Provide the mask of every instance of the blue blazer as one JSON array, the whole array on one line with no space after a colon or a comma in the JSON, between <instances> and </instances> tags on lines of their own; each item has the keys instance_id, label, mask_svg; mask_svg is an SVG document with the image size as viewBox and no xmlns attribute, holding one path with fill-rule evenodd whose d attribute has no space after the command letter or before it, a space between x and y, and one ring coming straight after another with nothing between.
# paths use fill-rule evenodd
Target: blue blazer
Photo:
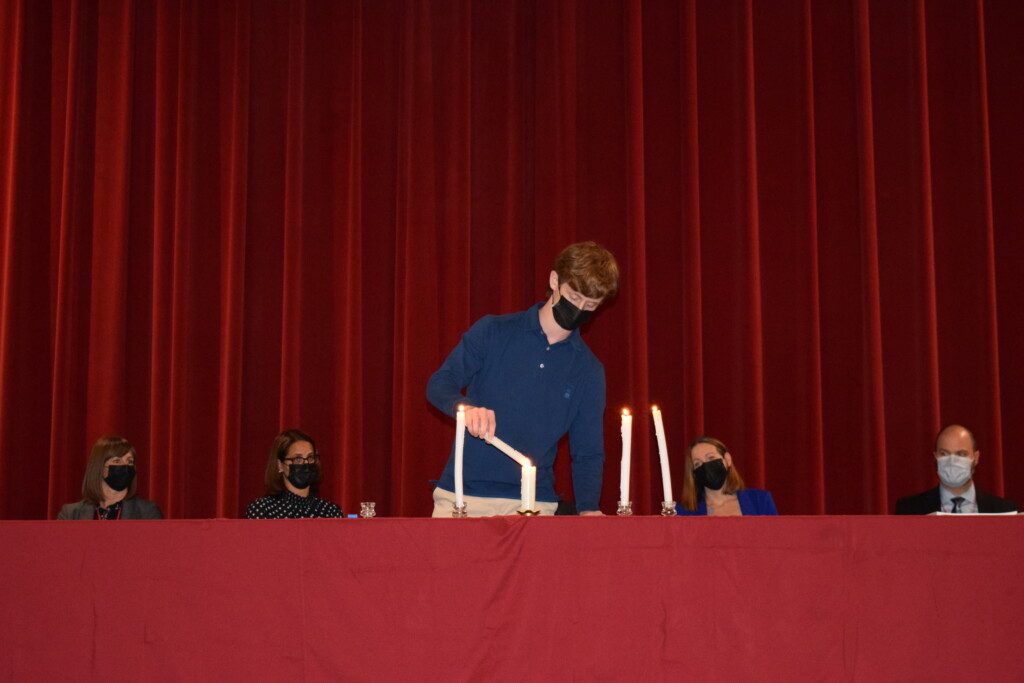
<instances>
[{"instance_id":1,"label":"blue blazer","mask_svg":"<svg viewBox=\"0 0 1024 683\"><path fill-rule=\"evenodd\" d=\"M774 516L779 515L769 491L758 489L745 489L737 492L737 496L743 516ZM691 511L686 509L679 503L676 507L679 516L707 516L706 502L700 499L696 510Z\"/></svg>"}]
</instances>

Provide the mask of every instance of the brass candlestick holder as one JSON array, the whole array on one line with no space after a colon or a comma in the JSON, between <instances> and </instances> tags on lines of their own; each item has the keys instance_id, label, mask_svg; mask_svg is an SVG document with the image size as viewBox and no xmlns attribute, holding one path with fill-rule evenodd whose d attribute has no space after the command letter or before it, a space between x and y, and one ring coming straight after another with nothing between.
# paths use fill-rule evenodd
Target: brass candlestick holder
<instances>
[{"instance_id":1,"label":"brass candlestick holder","mask_svg":"<svg viewBox=\"0 0 1024 683\"><path fill-rule=\"evenodd\" d=\"M676 506L676 501L663 501L660 515L668 517L677 515Z\"/></svg>"},{"instance_id":2,"label":"brass candlestick holder","mask_svg":"<svg viewBox=\"0 0 1024 683\"><path fill-rule=\"evenodd\" d=\"M521 516L536 516L540 515L540 510L517 510L517 514Z\"/></svg>"},{"instance_id":3,"label":"brass candlestick holder","mask_svg":"<svg viewBox=\"0 0 1024 683\"><path fill-rule=\"evenodd\" d=\"M468 516L467 511L467 506L465 502L459 504L453 504L453 508L452 515L453 518L465 518Z\"/></svg>"},{"instance_id":4,"label":"brass candlestick holder","mask_svg":"<svg viewBox=\"0 0 1024 683\"><path fill-rule=\"evenodd\" d=\"M630 516L633 514L632 505L632 501L625 501L623 502L619 502L617 509L617 515L622 516Z\"/></svg>"}]
</instances>

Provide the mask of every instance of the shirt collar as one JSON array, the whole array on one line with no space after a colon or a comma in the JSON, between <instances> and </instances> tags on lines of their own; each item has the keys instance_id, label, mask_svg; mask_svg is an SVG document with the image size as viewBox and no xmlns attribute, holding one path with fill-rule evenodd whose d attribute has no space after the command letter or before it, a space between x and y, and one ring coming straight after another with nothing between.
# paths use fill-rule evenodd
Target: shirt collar
<instances>
[{"instance_id":1,"label":"shirt collar","mask_svg":"<svg viewBox=\"0 0 1024 683\"><path fill-rule=\"evenodd\" d=\"M972 480L971 485L968 490L958 495L965 500L961 505L961 509L974 504L976 499L976 494L975 487ZM954 494L940 484L939 488L940 496L940 501L943 506L951 506Z\"/></svg>"},{"instance_id":2,"label":"shirt collar","mask_svg":"<svg viewBox=\"0 0 1024 683\"><path fill-rule=\"evenodd\" d=\"M530 309L525 317L525 328L527 332L535 333L545 337L544 333L539 320L539 312L546 302L542 301ZM572 330L568 338L562 342L557 342L557 344L568 343L572 346L574 350L579 350L583 342L580 333L579 329Z\"/></svg>"},{"instance_id":3,"label":"shirt collar","mask_svg":"<svg viewBox=\"0 0 1024 683\"><path fill-rule=\"evenodd\" d=\"M285 488L282 493L282 499L291 502L305 504L310 504L315 497L311 494L307 497L300 496Z\"/></svg>"}]
</instances>

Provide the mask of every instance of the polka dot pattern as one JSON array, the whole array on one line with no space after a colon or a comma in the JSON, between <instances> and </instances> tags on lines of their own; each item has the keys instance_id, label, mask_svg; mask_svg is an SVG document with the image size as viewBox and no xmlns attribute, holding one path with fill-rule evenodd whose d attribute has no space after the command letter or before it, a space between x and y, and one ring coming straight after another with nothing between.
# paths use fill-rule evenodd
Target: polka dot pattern
<instances>
[{"instance_id":1,"label":"polka dot pattern","mask_svg":"<svg viewBox=\"0 0 1024 683\"><path fill-rule=\"evenodd\" d=\"M313 518L340 518L344 516L341 508L336 504L313 496L303 497L286 490L279 495L262 497L250 503L246 512L246 518L251 519Z\"/></svg>"}]
</instances>

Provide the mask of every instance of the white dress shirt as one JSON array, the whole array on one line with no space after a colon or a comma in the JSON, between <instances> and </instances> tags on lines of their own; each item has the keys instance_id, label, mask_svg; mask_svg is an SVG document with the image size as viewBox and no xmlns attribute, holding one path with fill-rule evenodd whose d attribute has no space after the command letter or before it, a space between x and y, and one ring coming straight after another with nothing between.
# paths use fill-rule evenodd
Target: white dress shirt
<instances>
[{"instance_id":1,"label":"white dress shirt","mask_svg":"<svg viewBox=\"0 0 1024 683\"><path fill-rule=\"evenodd\" d=\"M975 487L973 481L968 490L958 495L964 499L960 506L959 513L978 513ZM952 501L955 495L940 484L940 491L941 511L947 513L952 513L954 505Z\"/></svg>"}]
</instances>

